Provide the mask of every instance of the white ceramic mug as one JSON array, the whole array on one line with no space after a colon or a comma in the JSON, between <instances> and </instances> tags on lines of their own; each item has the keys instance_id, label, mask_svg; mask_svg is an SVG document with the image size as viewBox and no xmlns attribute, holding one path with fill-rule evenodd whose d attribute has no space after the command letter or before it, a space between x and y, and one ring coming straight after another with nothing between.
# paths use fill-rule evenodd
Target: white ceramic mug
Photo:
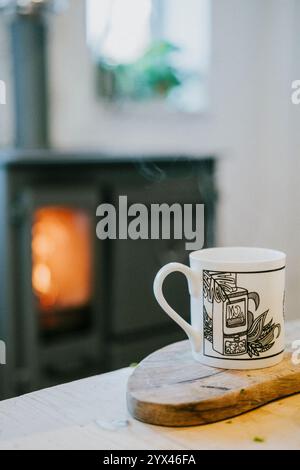
<instances>
[{"instance_id":1,"label":"white ceramic mug","mask_svg":"<svg viewBox=\"0 0 300 470\"><path fill-rule=\"evenodd\" d=\"M185 331L191 343L194 358L204 364L211 366L229 369L255 369L273 366L282 360L285 347L284 324L285 269L286 255L282 252L269 249L238 247L201 249L190 254L190 267L177 263L169 263L158 272L154 282L154 291L156 299L165 312ZM164 297L162 290L164 280L170 273L178 271L184 274L188 281L191 303L191 325L173 310Z\"/></svg>"}]
</instances>

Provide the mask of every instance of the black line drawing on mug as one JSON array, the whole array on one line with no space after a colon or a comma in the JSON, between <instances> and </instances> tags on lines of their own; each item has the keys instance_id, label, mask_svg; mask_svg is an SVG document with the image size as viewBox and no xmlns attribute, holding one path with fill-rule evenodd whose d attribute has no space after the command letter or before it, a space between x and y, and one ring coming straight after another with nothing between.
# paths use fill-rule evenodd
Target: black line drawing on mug
<instances>
[{"instance_id":1,"label":"black line drawing on mug","mask_svg":"<svg viewBox=\"0 0 300 470\"><path fill-rule=\"evenodd\" d=\"M224 356L239 356L246 355L250 358L256 357L272 348L281 332L281 327L279 323L275 324L272 317L268 322L267 320L269 309L255 317L260 304L260 295L256 292L250 292L245 288L238 285L238 273L229 273L203 270L203 309L204 319L203 323L204 339L211 343L213 350ZM251 301L253 304L255 314L251 309Z\"/></svg>"}]
</instances>

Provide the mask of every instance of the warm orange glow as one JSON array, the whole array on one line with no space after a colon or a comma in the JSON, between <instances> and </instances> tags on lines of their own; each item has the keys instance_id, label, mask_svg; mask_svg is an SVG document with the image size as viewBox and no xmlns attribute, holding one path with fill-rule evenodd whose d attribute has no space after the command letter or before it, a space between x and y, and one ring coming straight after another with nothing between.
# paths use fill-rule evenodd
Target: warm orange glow
<instances>
[{"instance_id":1,"label":"warm orange glow","mask_svg":"<svg viewBox=\"0 0 300 470\"><path fill-rule=\"evenodd\" d=\"M36 264L33 268L33 284L38 294L45 295L51 291L51 272L48 266L44 264Z\"/></svg>"},{"instance_id":2,"label":"warm orange glow","mask_svg":"<svg viewBox=\"0 0 300 470\"><path fill-rule=\"evenodd\" d=\"M32 281L33 289L38 299L41 310L55 309L56 310L79 307L89 302L91 291L91 257L90 220L87 214L79 210L56 207L46 207L36 211L32 231Z\"/></svg>"}]
</instances>

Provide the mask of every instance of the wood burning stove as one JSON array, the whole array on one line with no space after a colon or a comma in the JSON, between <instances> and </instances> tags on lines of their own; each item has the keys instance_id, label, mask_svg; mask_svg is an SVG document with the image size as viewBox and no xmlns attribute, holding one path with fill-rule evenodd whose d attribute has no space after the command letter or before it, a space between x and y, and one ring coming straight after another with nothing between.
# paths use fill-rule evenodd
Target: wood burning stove
<instances>
[{"instance_id":1,"label":"wood burning stove","mask_svg":"<svg viewBox=\"0 0 300 470\"><path fill-rule=\"evenodd\" d=\"M0 338L7 343L7 366L0 366L0 399L124 366L140 360L154 349L183 338L182 334L161 312L152 295L152 284L156 271L168 261L180 260L185 262L188 255L183 240L98 240L96 236L96 207L103 202L116 204L120 195L127 195L129 204L139 202L148 205L152 203L204 203L206 220L206 246L213 245L215 196L214 179L214 160L210 158L162 157L122 157L91 154L63 154L35 150L1 155L0 186L0 210L1 216L0 239L1 276L0 283ZM175 307L189 316L188 293L179 276L166 283L166 296Z\"/></svg>"}]
</instances>

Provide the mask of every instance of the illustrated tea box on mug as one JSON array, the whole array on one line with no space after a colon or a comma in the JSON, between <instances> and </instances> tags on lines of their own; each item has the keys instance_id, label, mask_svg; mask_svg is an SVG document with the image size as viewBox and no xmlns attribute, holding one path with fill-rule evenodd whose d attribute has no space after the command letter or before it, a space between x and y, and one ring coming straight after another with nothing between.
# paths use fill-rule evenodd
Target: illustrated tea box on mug
<instances>
[{"instance_id":1,"label":"illustrated tea box on mug","mask_svg":"<svg viewBox=\"0 0 300 470\"><path fill-rule=\"evenodd\" d=\"M240 355L247 353L248 310L249 312L249 300L253 300L254 308L256 310L258 303L258 295L254 292L249 293L248 290L237 285L237 273L224 273L204 271L203 275L204 291L204 303L205 315L209 316L207 312L211 312L212 316L213 334L212 342L214 350L225 356ZM208 306L209 302L212 306Z\"/></svg>"}]
</instances>

